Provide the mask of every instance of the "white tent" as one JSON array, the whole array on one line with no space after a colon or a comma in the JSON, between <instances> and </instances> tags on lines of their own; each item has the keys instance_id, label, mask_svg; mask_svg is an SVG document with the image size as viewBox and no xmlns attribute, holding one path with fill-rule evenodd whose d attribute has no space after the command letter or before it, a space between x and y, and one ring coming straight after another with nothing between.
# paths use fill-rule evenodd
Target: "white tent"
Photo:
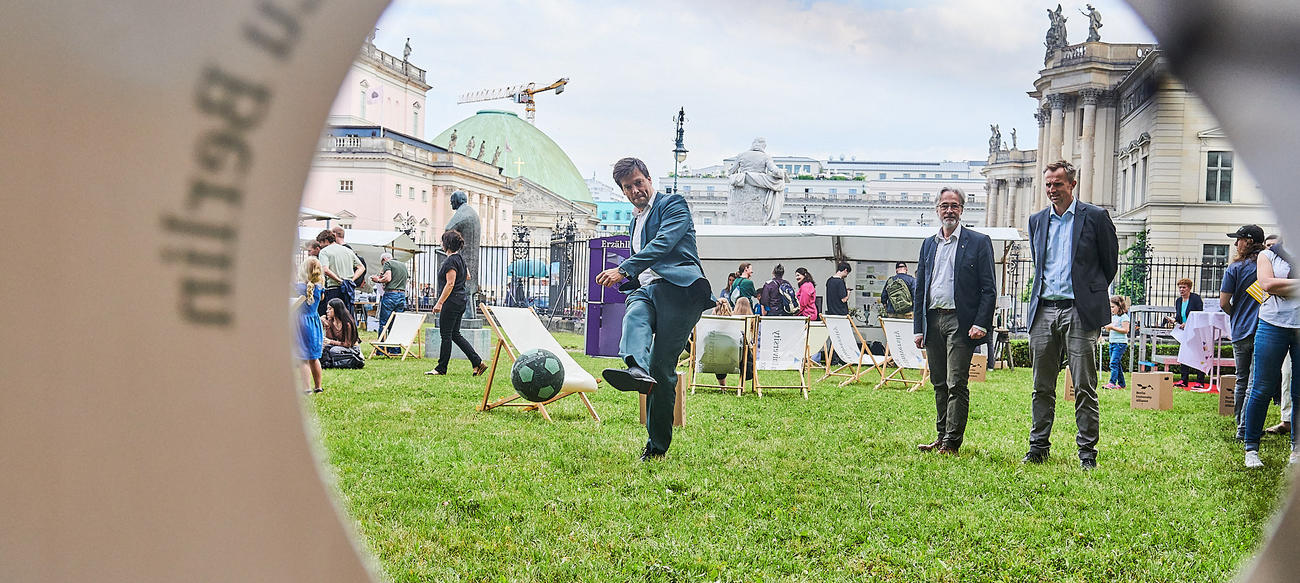
<instances>
[{"instance_id":1,"label":"white tent","mask_svg":"<svg viewBox=\"0 0 1300 583\"><path fill-rule=\"evenodd\" d=\"M338 220L340 217L336 215L308 207L300 206L299 220L312 220L321 221Z\"/></svg>"},{"instance_id":2,"label":"white tent","mask_svg":"<svg viewBox=\"0 0 1300 583\"><path fill-rule=\"evenodd\" d=\"M386 251L392 253L395 259L405 262L410 260L417 253L423 252L410 237L401 232L396 231L348 229L345 232L345 242L367 263L369 276L378 273L377 268L380 264L380 255ZM298 236L300 243L314 239L321 229L312 227L299 227Z\"/></svg>"}]
</instances>

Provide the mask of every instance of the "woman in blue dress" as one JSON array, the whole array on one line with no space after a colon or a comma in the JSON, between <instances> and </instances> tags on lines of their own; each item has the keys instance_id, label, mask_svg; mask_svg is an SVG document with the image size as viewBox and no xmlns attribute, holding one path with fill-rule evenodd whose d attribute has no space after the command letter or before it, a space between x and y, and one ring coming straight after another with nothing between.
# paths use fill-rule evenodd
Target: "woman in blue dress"
<instances>
[{"instance_id":1,"label":"woman in blue dress","mask_svg":"<svg viewBox=\"0 0 1300 583\"><path fill-rule=\"evenodd\" d=\"M300 265L298 289L299 297L298 356L303 360L305 375L312 388L303 390L305 394L324 392L321 386L322 370L320 362L323 346L323 327L317 311L323 295L324 279L322 263L315 257L310 256Z\"/></svg>"}]
</instances>

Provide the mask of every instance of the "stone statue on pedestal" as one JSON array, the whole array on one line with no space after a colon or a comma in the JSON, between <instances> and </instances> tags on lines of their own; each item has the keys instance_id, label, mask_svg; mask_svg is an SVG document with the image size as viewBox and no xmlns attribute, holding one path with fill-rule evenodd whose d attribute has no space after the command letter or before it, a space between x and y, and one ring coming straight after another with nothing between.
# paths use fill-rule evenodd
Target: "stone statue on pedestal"
<instances>
[{"instance_id":1,"label":"stone statue on pedestal","mask_svg":"<svg viewBox=\"0 0 1300 583\"><path fill-rule=\"evenodd\" d=\"M465 155L468 156L472 156L473 150L477 144L475 136L471 136L466 148Z\"/></svg>"},{"instance_id":2,"label":"stone statue on pedestal","mask_svg":"<svg viewBox=\"0 0 1300 583\"><path fill-rule=\"evenodd\" d=\"M1063 16L1062 8L1059 3L1056 10L1047 9L1048 16L1051 24L1047 33L1045 43L1046 49L1045 62L1050 60L1053 53L1057 50L1068 46L1066 25L1065 25L1067 18Z\"/></svg>"},{"instance_id":3,"label":"stone statue on pedestal","mask_svg":"<svg viewBox=\"0 0 1300 583\"><path fill-rule=\"evenodd\" d=\"M999 127L997 124L991 124L990 127L992 134L989 141L989 151L991 154L1000 151L1002 144L1002 139Z\"/></svg>"},{"instance_id":4,"label":"stone statue on pedestal","mask_svg":"<svg viewBox=\"0 0 1300 583\"><path fill-rule=\"evenodd\" d=\"M728 200L728 215L730 224L741 225L762 225L775 224L784 204L784 189L787 178L785 172L775 165L772 157L765 152L766 140L760 137L755 139L750 150L738 154L735 161L728 170L731 190Z\"/></svg>"},{"instance_id":5,"label":"stone statue on pedestal","mask_svg":"<svg viewBox=\"0 0 1300 583\"><path fill-rule=\"evenodd\" d=\"M455 211L444 229L458 231L464 240L464 246L461 253L469 273L465 280L467 297L469 298L469 305L466 311L466 317L471 317L476 314L477 293L479 288L477 281L478 272L481 223L480 217L474 208L467 203L467 195L464 191L456 190L450 195L450 204Z\"/></svg>"},{"instance_id":6,"label":"stone statue on pedestal","mask_svg":"<svg viewBox=\"0 0 1300 583\"><path fill-rule=\"evenodd\" d=\"M497 166L501 154L501 150L500 146L496 146L493 156L491 160L491 165Z\"/></svg>"},{"instance_id":7,"label":"stone statue on pedestal","mask_svg":"<svg viewBox=\"0 0 1300 583\"><path fill-rule=\"evenodd\" d=\"M449 152L454 150L458 137L456 128L453 131L449 138L447 149Z\"/></svg>"},{"instance_id":8,"label":"stone statue on pedestal","mask_svg":"<svg viewBox=\"0 0 1300 583\"><path fill-rule=\"evenodd\" d=\"M480 142L478 152L475 159L482 160L485 152L485 148L486 142Z\"/></svg>"},{"instance_id":9,"label":"stone statue on pedestal","mask_svg":"<svg viewBox=\"0 0 1300 583\"><path fill-rule=\"evenodd\" d=\"M1011 131L1011 149L1014 150L1018 149L1017 140L1017 132L1015 127Z\"/></svg>"},{"instance_id":10,"label":"stone statue on pedestal","mask_svg":"<svg viewBox=\"0 0 1300 583\"><path fill-rule=\"evenodd\" d=\"M1086 4L1089 11L1085 12L1081 10L1080 13L1089 18L1089 33L1086 42L1097 42L1101 40L1099 30L1102 26L1100 12L1094 8L1091 4Z\"/></svg>"}]
</instances>

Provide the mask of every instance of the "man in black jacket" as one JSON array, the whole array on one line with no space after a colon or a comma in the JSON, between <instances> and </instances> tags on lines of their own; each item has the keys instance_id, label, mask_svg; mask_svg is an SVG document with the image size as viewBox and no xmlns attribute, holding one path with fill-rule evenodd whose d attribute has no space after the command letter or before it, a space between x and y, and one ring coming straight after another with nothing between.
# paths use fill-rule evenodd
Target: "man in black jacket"
<instances>
[{"instance_id":1,"label":"man in black jacket","mask_svg":"<svg viewBox=\"0 0 1300 583\"><path fill-rule=\"evenodd\" d=\"M961 226L960 221L966 196L960 189L944 187L940 192L936 210L942 225L939 233L923 241L918 262L913 311L916 347L925 349L936 400L936 438L932 443L917 445L921 451L937 450L942 454L956 454L963 442L969 407L968 375L974 348L983 342L991 328L996 294L991 240L989 236Z\"/></svg>"},{"instance_id":2,"label":"man in black jacket","mask_svg":"<svg viewBox=\"0 0 1300 583\"><path fill-rule=\"evenodd\" d=\"M1030 217L1029 232L1035 272L1028 314L1033 361L1032 427L1028 452L1022 461L1028 463L1042 463L1050 452L1050 436L1055 413L1056 387L1063 353L1067 356L1070 371L1075 384L1078 457L1085 472L1095 468L1099 435L1099 409L1096 390L1097 370L1095 353L1101 327L1110 322L1108 286L1118 270L1118 244L1115 228L1106 210L1075 199L1076 169L1063 159L1046 165L1043 186L1052 205Z\"/></svg>"}]
</instances>

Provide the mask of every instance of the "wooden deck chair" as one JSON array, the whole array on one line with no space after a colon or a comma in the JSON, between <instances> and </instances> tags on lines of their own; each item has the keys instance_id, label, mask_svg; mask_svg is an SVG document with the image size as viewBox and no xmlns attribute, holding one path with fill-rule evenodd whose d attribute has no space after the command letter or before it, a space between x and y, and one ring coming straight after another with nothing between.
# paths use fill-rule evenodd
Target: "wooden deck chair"
<instances>
[{"instance_id":1,"label":"wooden deck chair","mask_svg":"<svg viewBox=\"0 0 1300 583\"><path fill-rule=\"evenodd\" d=\"M389 352L389 348L399 348L403 361L408 355L421 358L423 344L419 337L419 333L426 317L426 313L412 312L393 312L384 330L376 341L372 342L374 356L397 356ZM410 349L413 344L418 344L421 348L420 355Z\"/></svg>"},{"instance_id":2,"label":"wooden deck chair","mask_svg":"<svg viewBox=\"0 0 1300 583\"><path fill-rule=\"evenodd\" d=\"M704 315L695 327L690 347L690 356L688 362L688 384L692 395L697 387L729 389L734 388L738 397L743 394L744 380L740 365L752 358L752 348L747 341L752 316L724 316ZM736 383L734 387L726 383L718 383L715 374L735 375Z\"/></svg>"},{"instance_id":3,"label":"wooden deck chair","mask_svg":"<svg viewBox=\"0 0 1300 583\"><path fill-rule=\"evenodd\" d=\"M482 401L476 408L480 411L489 411L497 407L522 407L526 410L536 410L548 421L552 420L546 407L558 400L576 394L596 421L601 421L585 393L597 390L597 380L576 362L570 354L560 346L531 308L500 307L480 304L481 310L495 336L494 347ZM535 349L544 349L556 354L564 370L564 381L560 393L545 402L535 403L526 401L514 402L522 399L512 388L509 395L490 401L493 384L500 362L503 349L509 357L510 365L504 367L505 384L509 385L509 375L514 362L522 353Z\"/></svg>"},{"instance_id":4,"label":"wooden deck chair","mask_svg":"<svg viewBox=\"0 0 1300 583\"><path fill-rule=\"evenodd\" d=\"M810 321L809 325L808 346L808 351L810 355L815 355L826 347L828 340L828 333L824 319L817 321ZM822 368L811 358L807 362L808 369Z\"/></svg>"},{"instance_id":5,"label":"wooden deck chair","mask_svg":"<svg viewBox=\"0 0 1300 583\"><path fill-rule=\"evenodd\" d=\"M852 322L849 316L826 315L824 319L826 323L826 330L831 342L833 352L844 364L836 368L831 364L833 359L831 354L825 355L825 373L818 381L831 377L847 377L839 386L844 386L857 381L869 371L874 370L879 373L881 378L885 377L885 365L891 361L887 355L876 355L871 353L860 332Z\"/></svg>"},{"instance_id":6,"label":"wooden deck chair","mask_svg":"<svg viewBox=\"0 0 1300 583\"><path fill-rule=\"evenodd\" d=\"M752 383L753 389L761 397L764 389L791 388L799 388L804 398L808 397L809 384L806 363L809 358L807 339L809 326L809 318L801 316L758 316L757 321L755 372ZM761 371L775 371L777 370L795 370L799 372L800 384L794 385L763 385Z\"/></svg>"},{"instance_id":7,"label":"wooden deck chair","mask_svg":"<svg viewBox=\"0 0 1300 583\"><path fill-rule=\"evenodd\" d=\"M875 388L879 388L891 382L902 383L911 392L921 388L929 378L928 366L924 351L915 345L912 319L894 319L881 317L880 321L886 338L886 357L890 360L883 368L882 378ZM916 370L920 378L912 379L907 378L906 370Z\"/></svg>"}]
</instances>

